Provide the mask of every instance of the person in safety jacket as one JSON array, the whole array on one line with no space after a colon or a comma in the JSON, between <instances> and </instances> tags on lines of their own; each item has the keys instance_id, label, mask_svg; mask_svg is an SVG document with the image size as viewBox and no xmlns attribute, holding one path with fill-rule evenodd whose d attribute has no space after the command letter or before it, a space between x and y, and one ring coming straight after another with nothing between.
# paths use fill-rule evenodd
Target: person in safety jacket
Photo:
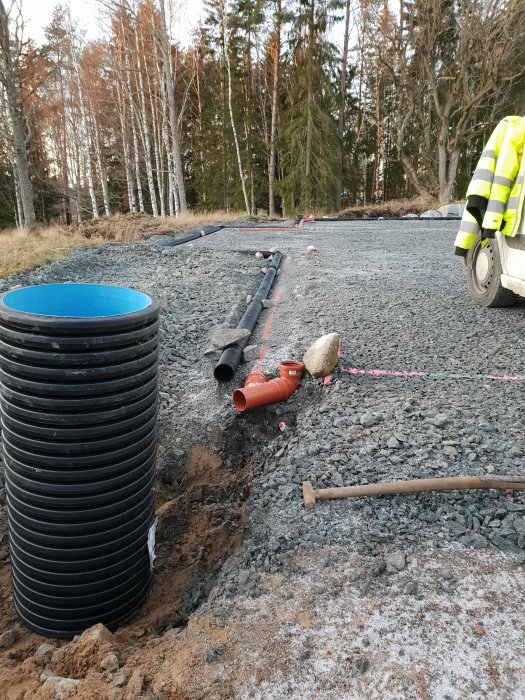
<instances>
[{"instance_id":1,"label":"person in safety jacket","mask_svg":"<svg viewBox=\"0 0 525 700\"><path fill-rule=\"evenodd\" d=\"M509 116L501 120L492 133L481 155L467 191L467 202L455 243L455 251L457 255L466 256L469 249L473 246L477 236L481 230L482 239L493 238L498 230L510 237L515 236L520 224L525 189L523 185L525 170L525 161L522 157L525 143L525 117Z\"/></svg>"}]
</instances>

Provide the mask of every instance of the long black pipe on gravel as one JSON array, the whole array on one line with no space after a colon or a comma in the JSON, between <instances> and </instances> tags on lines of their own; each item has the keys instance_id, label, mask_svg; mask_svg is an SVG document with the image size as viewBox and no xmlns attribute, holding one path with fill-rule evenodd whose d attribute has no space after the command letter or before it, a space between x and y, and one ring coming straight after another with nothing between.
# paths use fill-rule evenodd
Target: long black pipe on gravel
<instances>
[{"instance_id":1,"label":"long black pipe on gravel","mask_svg":"<svg viewBox=\"0 0 525 700\"><path fill-rule=\"evenodd\" d=\"M164 247L172 247L181 245L198 239L226 229L256 230L271 230L273 227L276 230L292 230L296 229L303 217L297 217L292 227L282 227L260 226L247 227L232 225L211 225L205 226L197 231L190 233L185 236L176 239L172 239L168 236L166 236L166 240L158 244Z\"/></svg>"},{"instance_id":2,"label":"long black pipe on gravel","mask_svg":"<svg viewBox=\"0 0 525 700\"><path fill-rule=\"evenodd\" d=\"M226 227L221 225L219 226L206 227L196 232L192 233L180 238L166 241L161 244L164 247L171 247L181 245L183 244L217 232Z\"/></svg>"},{"instance_id":3,"label":"long black pipe on gravel","mask_svg":"<svg viewBox=\"0 0 525 700\"><path fill-rule=\"evenodd\" d=\"M414 217L401 217L365 218L347 218L325 217L311 221L305 220L305 223L340 222L387 221L411 221L415 220L424 221L460 221L462 217L450 217L422 219L416 216ZM181 245L215 233L225 229L238 229L238 226L224 225L204 227L200 230L177 239L167 240L161 244L164 247L172 247ZM253 226L248 228L251 230L271 230L271 228L275 228L275 230L282 230L278 227L268 227ZM290 227L290 230L295 229L302 217L297 218L294 226Z\"/></svg>"},{"instance_id":4,"label":"long black pipe on gravel","mask_svg":"<svg viewBox=\"0 0 525 700\"><path fill-rule=\"evenodd\" d=\"M274 254L273 259L252 301L238 324L238 328L246 329L252 332L257 322L259 316L263 308L263 300L267 298L282 260L282 253L278 251ZM233 378L242 358L242 352L248 341L249 337L226 348L223 352L214 370L214 376L217 381L229 381Z\"/></svg>"},{"instance_id":5,"label":"long black pipe on gravel","mask_svg":"<svg viewBox=\"0 0 525 700\"><path fill-rule=\"evenodd\" d=\"M461 217L422 217L416 216L410 217L406 217L378 217L374 218L370 217L348 217L344 218L330 217L324 217L312 220L305 219L304 223L340 222L363 222L394 221L404 222L409 221L414 221L416 220L421 222L434 221L438 221L442 222L449 221L461 221Z\"/></svg>"}]
</instances>

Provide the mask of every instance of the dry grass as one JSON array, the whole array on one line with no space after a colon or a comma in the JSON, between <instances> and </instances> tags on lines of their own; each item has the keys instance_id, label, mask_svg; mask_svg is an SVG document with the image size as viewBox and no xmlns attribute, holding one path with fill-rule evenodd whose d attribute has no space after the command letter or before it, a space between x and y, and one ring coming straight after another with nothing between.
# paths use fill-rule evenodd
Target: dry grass
<instances>
[{"instance_id":1,"label":"dry grass","mask_svg":"<svg viewBox=\"0 0 525 700\"><path fill-rule=\"evenodd\" d=\"M143 240L155 234L174 232L184 233L193 227L236 219L246 215L241 213L220 211L208 214L199 214L187 213L177 218L173 217L155 219L148 214L118 214L69 226L56 225L39 228L29 234L15 229L0 231L0 279L10 275L26 273L38 267L63 258L73 249L100 245L107 241L122 241Z\"/></svg>"},{"instance_id":2,"label":"dry grass","mask_svg":"<svg viewBox=\"0 0 525 700\"><path fill-rule=\"evenodd\" d=\"M72 249L96 245L102 243L103 239L99 237L93 237L88 239L77 233L64 233L60 228L50 227L46 229L38 230L29 234L15 229L0 231L0 279L10 275L26 273L37 267L56 261L68 255Z\"/></svg>"},{"instance_id":3,"label":"dry grass","mask_svg":"<svg viewBox=\"0 0 525 700\"><path fill-rule=\"evenodd\" d=\"M177 232L184 233L193 227L236 219L247 215L240 212L230 212L219 211L202 215L189 212L178 217L154 218L147 214L115 214L109 217L104 217L96 221L92 220L73 225L69 230L77 232L84 237L100 236L106 240L116 241L141 240L156 234Z\"/></svg>"},{"instance_id":4,"label":"dry grass","mask_svg":"<svg viewBox=\"0 0 525 700\"><path fill-rule=\"evenodd\" d=\"M381 216L388 217L401 217L407 214L420 214L429 209L438 208L441 204L429 197L419 196L415 198L409 199L392 200L379 204L374 204L350 207L334 215L344 217L377 217Z\"/></svg>"}]
</instances>

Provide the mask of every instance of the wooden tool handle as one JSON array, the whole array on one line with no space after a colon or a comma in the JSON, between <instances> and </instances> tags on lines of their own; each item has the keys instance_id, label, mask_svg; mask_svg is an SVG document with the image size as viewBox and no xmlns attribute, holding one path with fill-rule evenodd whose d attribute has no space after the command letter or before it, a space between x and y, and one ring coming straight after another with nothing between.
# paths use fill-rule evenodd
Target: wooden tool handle
<instances>
[{"instance_id":1,"label":"wooden tool handle","mask_svg":"<svg viewBox=\"0 0 525 700\"><path fill-rule=\"evenodd\" d=\"M482 477L474 476L444 477L370 484L322 489L314 489L309 482L303 482L303 495L305 506L309 508L314 507L316 500L325 500L351 497L385 495L432 491L476 489L525 489L525 476L513 476L491 475Z\"/></svg>"}]
</instances>

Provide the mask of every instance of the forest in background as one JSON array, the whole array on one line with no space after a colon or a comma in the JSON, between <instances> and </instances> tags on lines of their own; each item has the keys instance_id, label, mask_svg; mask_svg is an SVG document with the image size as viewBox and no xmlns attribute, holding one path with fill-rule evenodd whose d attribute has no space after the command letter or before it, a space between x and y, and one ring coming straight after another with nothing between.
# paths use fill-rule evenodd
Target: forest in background
<instances>
[{"instance_id":1,"label":"forest in background","mask_svg":"<svg viewBox=\"0 0 525 700\"><path fill-rule=\"evenodd\" d=\"M219 0L209 3L188 47L172 42L173 10L169 0L99 0L93 8L104 19L105 34L97 41L86 41L64 6L57 5L46 29L44 45L36 46L24 32L23 7L0 0L0 227L16 226L31 229L39 222L69 223L121 212L147 212L155 217L174 216L187 211L241 210L291 216L420 195L446 203L463 196L484 141L501 117L525 111L525 3L521 0L297 0ZM341 46L331 42L336 24L341 22Z\"/></svg>"}]
</instances>

